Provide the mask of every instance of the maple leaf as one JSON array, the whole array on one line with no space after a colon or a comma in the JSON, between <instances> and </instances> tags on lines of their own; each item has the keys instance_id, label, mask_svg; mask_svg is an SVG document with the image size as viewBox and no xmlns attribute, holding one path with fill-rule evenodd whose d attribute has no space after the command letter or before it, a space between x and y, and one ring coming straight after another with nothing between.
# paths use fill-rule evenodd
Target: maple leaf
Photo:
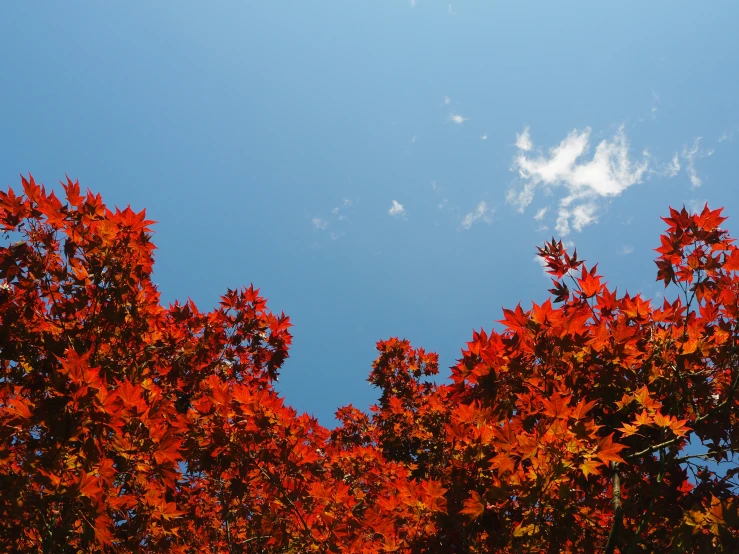
<instances>
[{"instance_id":1,"label":"maple leaf","mask_svg":"<svg viewBox=\"0 0 739 554\"><path fill-rule=\"evenodd\" d=\"M505 319L497 321L509 329L515 332L520 332L524 330L528 324L528 317L519 304L515 310L503 309Z\"/></svg>"},{"instance_id":2,"label":"maple leaf","mask_svg":"<svg viewBox=\"0 0 739 554\"><path fill-rule=\"evenodd\" d=\"M99 484L99 479L94 475L88 474L82 469L79 485L79 490L82 495L93 498L97 498L101 494L102 490Z\"/></svg>"},{"instance_id":3,"label":"maple leaf","mask_svg":"<svg viewBox=\"0 0 739 554\"><path fill-rule=\"evenodd\" d=\"M730 254L727 254L723 265L723 269L730 271L739 271L739 249L735 249L731 250Z\"/></svg>"},{"instance_id":4,"label":"maple leaf","mask_svg":"<svg viewBox=\"0 0 739 554\"><path fill-rule=\"evenodd\" d=\"M551 396L551 400L542 399L542 403L544 406L544 414L551 417L559 419L568 419L572 411L568 406L570 397L562 397L556 392Z\"/></svg>"},{"instance_id":5,"label":"maple leaf","mask_svg":"<svg viewBox=\"0 0 739 554\"><path fill-rule=\"evenodd\" d=\"M601 276L596 275L597 267L597 263L588 273L584 267L582 268L581 275L578 279L576 279L584 298L588 298L593 297L599 294L604 285L600 284Z\"/></svg>"},{"instance_id":6,"label":"maple leaf","mask_svg":"<svg viewBox=\"0 0 739 554\"><path fill-rule=\"evenodd\" d=\"M146 405L141 395L142 389L140 385L134 385L127 379L118 384L118 387L116 393L117 397L121 399L124 406L131 408L136 408L140 411L145 411Z\"/></svg>"},{"instance_id":7,"label":"maple leaf","mask_svg":"<svg viewBox=\"0 0 739 554\"><path fill-rule=\"evenodd\" d=\"M661 403L652 398L650 392L645 385L634 394L634 398L644 407L651 412L658 410L662 407Z\"/></svg>"},{"instance_id":8,"label":"maple leaf","mask_svg":"<svg viewBox=\"0 0 739 554\"><path fill-rule=\"evenodd\" d=\"M25 419L29 419L33 416L30 408L34 405L26 399L17 397L10 400L9 404L9 408L19 416Z\"/></svg>"},{"instance_id":9,"label":"maple leaf","mask_svg":"<svg viewBox=\"0 0 739 554\"><path fill-rule=\"evenodd\" d=\"M180 451L182 441L172 436L170 436L159 442L158 449L154 451L155 460L159 464L163 464L167 462L178 463L182 458Z\"/></svg>"},{"instance_id":10,"label":"maple leaf","mask_svg":"<svg viewBox=\"0 0 739 554\"><path fill-rule=\"evenodd\" d=\"M465 499L463 503L463 508L458 512L461 514L468 515L475 519L481 516L485 510L485 505L479 493L472 491L469 498Z\"/></svg>"},{"instance_id":11,"label":"maple leaf","mask_svg":"<svg viewBox=\"0 0 739 554\"><path fill-rule=\"evenodd\" d=\"M677 437L683 437L687 435L691 428L684 424L687 423L688 419L677 420L677 419L673 417L670 426L670 428Z\"/></svg>"},{"instance_id":12,"label":"maple leaf","mask_svg":"<svg viewBox=\"0 0 739 554\"><path fill-rule=\"evenodd\" d=\"M515 468L515 464L513 459L508 454L500 453L490 459L491 466L497 469L501 475L508 472L513 472Z\"/></svg>"},{"instance_id":13,"label":"maple leaf","mask_svg":"<svg viewBox=\"0 0 739 554\"><path fill-rule=\"evenodd\" d=\"M422 484L422 488L425 494L431 499L435 500L444 496L448 489L443 488L440 481L427 481Z\"/></svg>"},{"instance_id":14,"label":"maple leaf","mask_svg":"<svg viewBox=\"0 0 739 554\"><path fill-rule=\"evenodd\" d=\"M612 434L600 440L596 456L606 464L610 462L622 463L625 461L617 454L627 446L612 442L613 434Z\"/></svg>"},{"instance_id":15,"label":"maple leaf","mask_svg":"<svg viewBox=\"0 0 739 554\"><path fill-rule=\"evenodd\" d=\"M623 437L627 437L638 433L639 426L626 423L624 423L622 427L616 428L617 430L622 431Z\"/></svg>"},{"instance_id":16,"label":"maple leaf","mask_svg":"<svg viewBox=\"0 0 739 554\"><path fill-rule=\"evenodd\" d=\"M665 416L658 412L653 415L652 419L655 424L659 427L670 427L672 423L672 420L670 416Z\"/></svg>"},{"instance_id":17,"label":"maple leaf","mask_svg":"<svg viewBox=\"0 0 739 554\"><path fill-rule=\"evenodd\" d=\"M647 410L644 410L636 415L633 424L637 426L641 426L643 425L647 426L653 424L653 417L648 414Z\"/></svg>"},{"instance_id":18,"label":"maple leaf","mask_svg":"<svg viewBox=\"0 0 739 554\"><path fill-rule=\"evenodd\" d=\"M106 514L102 514L95 519L94 532L95 538L98 543L104 546L113 546L113 535L111 531L111 528L114 523L112 519Z\"/></svg>"},{"instance_id":19,"label":"maple leaf","mask_svg":"<svg viewBox=\"0 0 739 554\"><path fill-rule=\"evenodd\" d=\"M586 478L590 475L600 475L600 471L598 468L603 464L597 460L591 459L587 459L578 466Z\"/></svg>"},{"instance_id":20,"label":"maple leaf","mask_svg":"<svg viewBox=\"0 0 739 554\"><path fill-rule=\"evenodd\" d=\"M583 419L590 410L596 405L597 401L595 400L588 402L584 399L581 399L576 406L572 411L571 416L574 420L578 420Z\"/></svg>"},{"instance_id":21,"label":"maple leaf","mask_svg":"<svg viewBox=\"0 0 739 554\"><path fill-rule=\"evenodd\" d=\"M157 506L157 513L161 515L165 520L169 520L175 518L179 518L186 513L177 509L177 505L173 502L168 502L162 505Z\"/></svg>"}]
</instances>

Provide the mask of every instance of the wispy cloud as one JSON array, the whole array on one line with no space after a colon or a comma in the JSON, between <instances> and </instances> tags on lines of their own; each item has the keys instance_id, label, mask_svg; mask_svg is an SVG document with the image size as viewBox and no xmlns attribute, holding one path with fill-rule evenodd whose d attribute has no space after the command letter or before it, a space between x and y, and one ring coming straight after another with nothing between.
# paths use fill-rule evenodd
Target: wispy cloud
<instances>
[{"instance_id":1,"label":"wispy cloud","mask_svg":"<svg viewBox=\"0 0 739 554\"><path fill-rule=\"evenodd\" d=\"M466 229L470 229L476 222L481 220L487 223L492 223L492 214L490 208L485 201L480 201L474 210L466 214L462 220L461 226Z\"/></svg>"},{"instance_id":2,"label":"wispy cloud","mask_svg":"<svg viewBox=\"0 0 739 554\"><path fill-rule=\"evenodd\" d=\"M480 138L484 141L488 139L488 135L487 134L483 134Z\"/></svg>"},{"instance_id":3,"label":"wispy cloud","mask_svg":"<svg viewBox=\"0 0 739 554\"><path fill-rule=\"evenodd\" d=\"M452 101L450 97L448 96L444 96L443 101L444 105L449 105L451 102Z\"/></svg>"},{"instance_id":4,"label":"wispy cloud","mask_svg":"<svg viewBox=\"0 0 739 554\"><path fill-rule=\"evenodd\" d=\"M595 202L586 202L576 205L570 209L561 206L559 210L555 229L563 236L567 235L570 231L570 224L578 233L585 227L598 221L597 214L599 205Z\"/></svg>"},{"instance_id":5,"label":"wispy cloud","mask_svg":"<svg viewBox=\"0 0 739 554\"><path fill-rule=\"evenodd\" d=\"M739 127L725 131L718 137L717 141L718 143L729 142L733 142L736 133L739 132Z\"/></svg>"},{"instance_id":6,"label":"wispy cloud","mask_svg":"<svg viewBox=\"0 0 739 554\"><path fill-rule=\"evenodd\" d=\"M678 154L675 154L672 159L666 170L666 175L669 177L675 177L679 172L681 168L681 164L680 163Z\"/></svg>"},{"instance_id":7,"label":"wispy cloud","mask_svg":"<svg viewBox=\"0 0 739 554\"><path fill-rule=\"evenodd\" d=\"M450 113L448 117L448 121L449 121L456 124L463 124L464 122L469 120L469 118L456 113Z\"/></svg>"},{"instance_id":8,"label":"wispy cloud","mask_svg":"<svg viewBox=\"0 0 739 554\"><path fill-rule=\"evenodd\" d=\"M533 146L530 137L529 127L525 127L521 133L517 133L516 137L516 141L515 146L520 150L526 152L531 150Z\"/></svg>"},{"instance_id":9,"label":"wispy cloud","mask_svg":"<svg viewBox=\"0 0 739 554\"><path fill-rule=\"evenodd\" d=\"M354 203L359 201L358 197L355 201L344 197L341 203L330 210L331 215L325 218L316 216L311 219L311 223L314 229L321 231L325 231L329 229L332 231L323 236L329 236L333 241L337 240L345 235L347 230L351 227L351 222L347 213L350 213Z\"/></svg>"},{"instance_id":10,"label":"wispy cloud","mask_svg":"<svg viewBox=\"0 0 739 554\"><path fill-rule=\"evenodd\" d=\"M653 101L652 104L651 111L650 111L652 119L656 119L656 115L659 107L660 101L660 96L655 90L651 89Z\"/></svg>"},{"instance_id":11,"label":"wispy cloud","mask_svg":"<svg viewBox=\"0 0 739 554\"><path fill-rule=\"evenodd\" d=\"M336 217L338 221L349 221L348 216L343 212L347 212L347 208L351 208L353 203L351 199L343 199L341 205L334 207L330 212Z\"/></svg>"},{"instance_id":12,"label":"wispy cloud","mask_svg":"<svg viewBox=\"0 0 739 554\"><path fill-rule=\"evenodd\" d=\"M348 221L348 217L345 215L341 213L341 209L342 208L336 207L332 209L332 214L336 216L339 222L340 221Z\"/></svg>"},{"instance_id":13,"label":"wispy cloud","mask_svg":"<svg viewBox=\"0 0 739 554\"><path fill-rule=\"evenodd\" d=\"M696 160L711 156L713 153L713 149L706 150L701 147L702 138L697 136L691 148L686 147L683 148L682 156L686 162L686 168L685 168L690 180L692 188L697 188L702 186L703 182L701 178L698 174L695 165Z\"/></svg>"},{"instance_id":14,"label":"wispy cloud","mask_svg":"<svg viewBox=\"0 0 739 554\"><path fill-rule=\"evenodd\" d=\"M546 214L548 210L548 206L543 208L539 209L534 216L534 220L540 221L543 219Z\"/></svg>"},{"instance_id":15,"label":"wispy cloud","mask_svg":"<svg viewBox=\"0 0 739 554\"><path fill-rule=\"evenodd\" d=\"M562 186L566 192L559 202L556 229L563 236L568 234L573 227L577 232L598 221L599 199L617 196L631 186L642 181L649 163L646 157L637 163L629 158L629 145L622 126L611 140L605 139L598 143L591 158L587 156L589 152L591 129L574 130L555 147L546 152L533 153L534 147L527 127L517 135L516 144L519 150L511 170L517 170L523 185L508 192L507 200L522 212L533 201L537 188L542 186L549 191Z\"/></svg>"},{"instance_id":16,"label":"wispy cloud","mask_svg":"<svg viewBox=\"0 0 739 554\"><path fill-rule=\"evenodd\" d=\"M389 215L395 217L402 217L406 215L406 211L403 205L396 201L397 200L392 200L392 204L388 212Z\"/></svg>"},{"instance_id":17,"label":"wispy cloud","mask_svg":"<svg viewBox=\"0 0 739 554\"><path fill-rule=\"evenodd\" d=\"M321 230L325 230L329 227L329 222L319 217L314 217L312 220L312 224L314 228Z\"/></svg>"},{"instance_id":18,"label":"wispy cloud","mask_svg":"<svg viewBox=\"0 0 739 554\"><path fill-rule=\"evenodd\" d=\"M634 247L630 245L622 245L618 252L619 255L628 255L634 252Z\"/></svg>"}]
</instances>

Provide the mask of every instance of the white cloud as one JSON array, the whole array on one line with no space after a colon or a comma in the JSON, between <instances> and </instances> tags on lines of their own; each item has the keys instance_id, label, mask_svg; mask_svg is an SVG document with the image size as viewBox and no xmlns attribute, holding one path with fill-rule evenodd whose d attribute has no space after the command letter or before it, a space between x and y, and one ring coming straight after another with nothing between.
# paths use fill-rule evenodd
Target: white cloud
<instances>
[{"instance_id":1,"label":"white cloud","mask_svg":"<svg viewBox=\"0 0 739 554\"><path fill-rule=\"evenodd\" d=\"M548 193L561 186L566 190L565 196L560 199L556 228L562 235L569 234L571 227L580 232L585 226L598 222L597 214L599 209L598 200L618 196L629 187L642 181L649 164L647 157L636 163L629 158L629 145L622 126L611 140L605 139L598 143L590 160L588 155L589 150L591 129L574 130L555 147L549 149L548 153L532 153L533 147L528 128L517 135L516 145L520 151L514 160L513 169L517 170L523 183L519 190L510 190L507 196L508 202L517 206L521 213L533 200L537 187L544 187Z\"/></svg>"},{"instance_id":2,"label":"white cloud","mask_svg":"<svg viewBox=\"0 0 739 554\"><path fill-rule=\"evenodd\" d=\"M450 3L448 6L448 14L453 16L456 15L456 11L454 10L452 5Z\"/></svg>"},{"instance_id":3,"label":"white cloud","mask_svg":"<svg viewBox=\"0 0 739 554\"><path fill-rule=\"evenodd\" d=\"M484 222L489 223L492 221L491 210L485 201L480 201L474 210L466 214L461 222L461 226L466 229L468 229L479 220L483 220Z\"/></svg>"},{"instance_id":4,"label":"white cloud","mask_svg":"<svg viewBox=\"0 0 739 554\"><path fill-rule=\"evenodd\" d=\"M630 245L622 245L618 253L621 255L628 255L634 252L634 247Z\"/></svg>"},{"instance_id":5,"label":"white cloud","mask_svg":"<svg viewBox=\"0 0 739 554\"><path fill-rule=\"evenodd\" d=\"M680 163L678 154L676 153L673 157L671 162L668 166L665 173L669 177L675 177L679 172L681 168L681 164Z\"/></svg>"},{"instance_id":6,"label":"white cloud","mask_svg":"<svg viewBox=\"0 0 739 554\"><path fill-rule=\"evenodd\" d=\"M347 208L351 208L352 204L352 200L344 198L342 201L341 205L334 207L330 212L336 217L338 221L349 221L348 217L345 213Z\"/></svg>"},{"instance_id":7,"label":"white cloud","mask_svg":"<svg viewBox=\"0 0 739 554\"><path fill-rule=\"evenodd\" d=\"M696 160L711 156L713 154L713 150L705 150L701 148L702 137L697 137L694 142L692 148L684 147L682 155L686 162L686 171L688 174L692 188L697 188L702 186L703 182L697 172L695 165Z\"/></svg>"},{"instance_id":8,"label":"white cloud","mask_svg":"<svg viewBox=\"0 0 739 554\"><path fill-rule=\"evenodd\" d=\"M571 209L561 206L558 212L558 216L555 228L563 237L570 232L570 221L575 230L579 232L586 226L598 221L597 215L598 205L593 201L588 203L582 203L575 206Z\"/></svg>"},{"instance_id":9,"label":"white cloud","mask_svg":"<svg viewBox=\"0 0 739 554\"><path fill-rule=\"evenodd\" d=\"M405 209L402 204L401 204L395 200L392 200L392 205L388 211L388 215L395 217L403 217L406 213Z\"/></svg>"},{"instance_id":10,"label":"white cloud","mask_svg":"<svg viewBox=\"0 0 739 554\"><path fill-rule=\"evenodd\" d=\"M469 120L470 119L459 114L454 113L450 113L448 120L449 121L456 124L463 124L464 122Z\"/></svg>"},{"instance_id":11,"label":"white cloud","mask_svg":"<svg viewBox=\"0 0 739 554\"><path fill-rule=\"evenodd\" d=\"M481 140L485 141L485 140L489 139L488 138L487 134L485 134L481 136Z\"/></svg>"},{"instance_id":12,"label":"white cloud","mask_svg":"<svg viewBox=\"0 0 739 554\"><path fill-rule=\"evenodd\" d=\"M727 142L733 142L736 133L739 132L739 128L729 130L725 131L717 138L718 143Z\"/></svg>"},{"instance_id":13,"label":"white cloud","mask_svg":"<svg viewBox=\"0 0 739 554\"><path fill-rule=\"evenodd\" d=\"M444 104L445 105L449 105L451 102L451 98L448 96L444 96L443 100Z\"/></svg>"},{"instance_id":14,"label":"white cloud","mask_svg":"<svg viewBox=\"0 0 739 554\"><path fill-rule=\"evenodd\" d=\"M323 219L318 217L314 217L312 220L312 223L315 229L324 230L328 228L329 224L329 222Z\"/></svg>"},{"instance_id":15,"label":"white cloud","mask_svg":"<svg viewBox=\"0 0 739 554\"><path fill-rule=\"evenodd\" d=\"M547 212L548 211L548 207L544 207L544 208L539 209L534 216L534 219L538 221L542 220Z\"/></svg>"},{"instance_id":16,"label":"white cloud","mask_svg":"<svg viewBox=\"0 0 739 554\"><path fill-rule=\"evenodd\" d=\"M525 127L524 130L516 135L516 146L519 150L526 151L530 151L533 145L531 141L528 127Z\"/></svg>"}]
</instances>

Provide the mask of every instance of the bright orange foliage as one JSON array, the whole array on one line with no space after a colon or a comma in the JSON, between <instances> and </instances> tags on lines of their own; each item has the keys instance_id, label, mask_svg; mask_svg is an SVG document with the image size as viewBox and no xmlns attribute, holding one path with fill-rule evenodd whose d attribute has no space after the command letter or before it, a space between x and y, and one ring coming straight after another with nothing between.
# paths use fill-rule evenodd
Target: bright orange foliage
<instances>
[{"instance_id":1,"label":"bright orange foliage","mask_svg":"<svg viewBox=\"0 0 739 554\"><path fill-rule=\"evenodd\" d=\"M286 406L272 387L291 343L289 318L271 313L254 287L225 293L218 308L204 314L191 302L163 307L151 279L154 246L145 212L109 210L99 198L67 179L64 203L30 178L23 180L23 194L0 192L0 221L7 245L0 247L0 552L301 552L411 553L422 552L739 552L739 519L734 466L715 474L706 462L731 460L739 434L739 274L739 252L721 226L721 210L670 211L657 259L658 279L679 292L676 300L657 306L639 296L617 295L600 276L553 240L539 250L553 278L552 299L527 309L504 310L503 331L475 331L446 385L428 380L438 373L437 356L395 338L380 343L369 381L382 392L370 415L348 405L337 412L339 425L331 431Z\"/></svg>"}]
</instances>

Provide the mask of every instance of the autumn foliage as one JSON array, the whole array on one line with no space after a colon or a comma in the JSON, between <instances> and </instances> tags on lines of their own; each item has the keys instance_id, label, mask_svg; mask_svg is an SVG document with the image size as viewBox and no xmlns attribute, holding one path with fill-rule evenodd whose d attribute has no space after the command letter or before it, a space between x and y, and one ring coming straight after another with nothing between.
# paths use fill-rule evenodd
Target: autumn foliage
<instances>
[{"instance_id":1,"label":"autumn foliage","mask_svg":"<svg viewBox=\"0 0 739 554\"><path fill-rule=\"evenodd\" d=\"M97 196L66 180L64 201L29 178L22 181L23 192L0 192L0 222L5 240L0 250L0 551L7 552L439 553L452 552L739 552L739 521L733 453L739 448L739 252L722 226L721 210L670 211L657 253L658 278L674 298L657 305L638 295L618 295L597 272L553 240L539 249L553 280L552 297L541 305L504 311L499 331L476 331L446 381L435 383L437 356L395 338L377 343L379 354L368 379L381 394L370 414L347 405L337 411L338 426L330 430L287 406L272 387L292 342L288 317L271 313L254 287L227 291L216 310L202 312L190 301L163 307L151 278L154 248L145 212L109 210Z\"/></svg>"}]
</instances>

